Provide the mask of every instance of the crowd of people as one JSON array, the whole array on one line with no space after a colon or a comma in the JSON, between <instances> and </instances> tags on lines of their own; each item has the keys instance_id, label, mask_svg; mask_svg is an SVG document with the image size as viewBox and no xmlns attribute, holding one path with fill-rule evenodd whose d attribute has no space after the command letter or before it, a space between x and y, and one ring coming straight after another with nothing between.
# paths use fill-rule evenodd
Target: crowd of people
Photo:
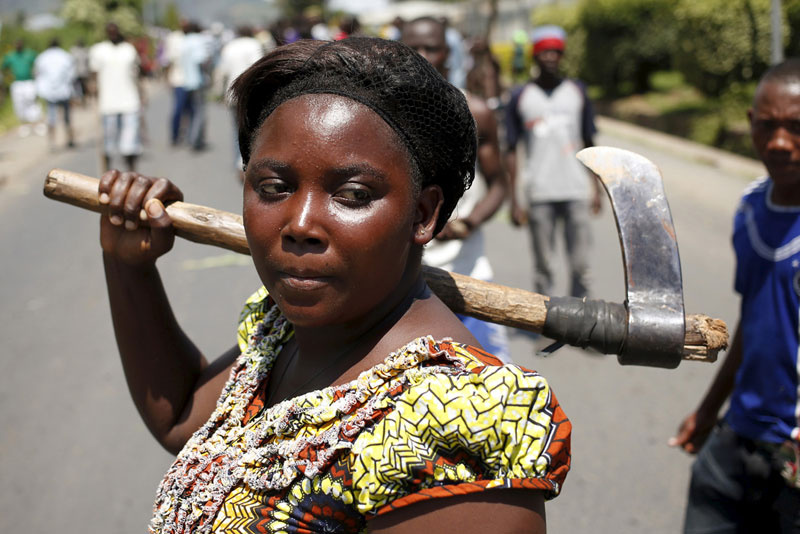
<instances>
[{"instance_id":1,"label":"crowd of people","mask_svg":"<svg viewBox=\"0 0 800 534\"><path fill-rule=\"evenodd\" d=\"M171 310L155 264L171 248L175 233L163 205L183 198L179 188L167 180L110 170L101 178L100 201L110 210L102 218L101 244L117 341L132 396L149 429L177 458L159 487L151 532L245 531L250 524L268 532L360 532L402 532L424 527L437 532L457 524L462 532L545 532L544 501L558 495L569 468L570 425L543 376L513 364L504 327L451 313L425 286L420 266L430 265L489 281L494 277L481 228L509 200L512 224L527 226L533 257L532 285L538 293L553 295L555 239L564 239L571 296L590 295L591 215L601 212L601 184L572 157L580 148L594 145L594 112L584 84L561 74L561 59L569 50L565 31L556 25L535 28L528 41L536 69L516 88L504 87L487 41L467 41L445 18L396 19L368 38L353 16L330 28L317 11L299 20L278 22L268 30L241 25L235 32L187 21L160 41L155 60L173 94L168 130L172 145L205 151L209 94L219 94L232 115L232 164L243 184L245 228L255 267L264 285L244 304L237 345L211 363L183 333ZM693 468L685 532L800 532L800 140L800 60L792 59L770 69L759 84L750 114L753 143L769 174L746 190L734 220L733 239L737 262L735 289L741 296L741 314L727 358L698 409L685 420L671 444L699 456ZM23 134L54 132L60 112L69 146L75 146L70 120L70 101L95 96L103 125L103 151L107 169L117 155L132 172L142 151L143 56L111 23L104 42L65 51L56 39L38 55L19 42L1 63L14 77L10 92ZM41 129L39 97L46 103L46 130Z\"/></svg>"}]
</instances>

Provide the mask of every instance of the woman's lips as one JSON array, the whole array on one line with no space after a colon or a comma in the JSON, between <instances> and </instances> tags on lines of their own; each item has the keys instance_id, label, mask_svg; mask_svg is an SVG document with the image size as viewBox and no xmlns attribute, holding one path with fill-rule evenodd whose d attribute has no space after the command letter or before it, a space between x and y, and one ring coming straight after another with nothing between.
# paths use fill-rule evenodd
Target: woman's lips
<instances>
[{"instance_id":1,"label":"woman's lips","mask_svg":"<svg viewBox=\"0 0 800 534\"><path fill-rule=\"evenodd\" d=\"M329 284L331 277L325 276L316 276L302 275L283 272L279 272L279 280L285 285L293 289L307 291L318 289Z\"/></svg>"}]
</instances>

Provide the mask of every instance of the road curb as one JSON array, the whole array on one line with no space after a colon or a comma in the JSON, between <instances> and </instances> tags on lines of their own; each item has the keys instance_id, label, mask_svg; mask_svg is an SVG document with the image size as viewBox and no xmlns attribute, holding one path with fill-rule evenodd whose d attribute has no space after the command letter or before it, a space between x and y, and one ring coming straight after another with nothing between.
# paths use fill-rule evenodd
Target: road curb
<instances>
[{"instance_id":1,"label":"road curb","mask_svg":"<svg viewBox=\"0 0 800 534\"><path fill-rule=\"evenodd\" d=\"M742 156L687 140L683 138L653 130L629 123L603 116L598 116L596 120L598 128L602 133L606 133L650 146L696 162L720 169L724 172L752 180L753 176L764 175L766 171L760 161Z\"/></svg>"}]
</instances>

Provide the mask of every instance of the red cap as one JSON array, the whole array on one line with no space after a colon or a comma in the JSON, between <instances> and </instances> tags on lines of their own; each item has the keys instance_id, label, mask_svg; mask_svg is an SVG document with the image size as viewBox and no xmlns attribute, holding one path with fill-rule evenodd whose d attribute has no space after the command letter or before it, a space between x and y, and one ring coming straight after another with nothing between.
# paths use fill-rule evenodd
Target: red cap
<instances>
[{"instance_id":1,"label":"red cap","mask_svg":"<svg viewBox=\"0 0 800 534\"><path fill-rule=\"evenodd\" d=\"M549 37L541 40L535 43L533 49L533 55L537 54L545 50L558 50L563 52L565 48L565 41L556 37Z\"/></svg>"}]
</instances>

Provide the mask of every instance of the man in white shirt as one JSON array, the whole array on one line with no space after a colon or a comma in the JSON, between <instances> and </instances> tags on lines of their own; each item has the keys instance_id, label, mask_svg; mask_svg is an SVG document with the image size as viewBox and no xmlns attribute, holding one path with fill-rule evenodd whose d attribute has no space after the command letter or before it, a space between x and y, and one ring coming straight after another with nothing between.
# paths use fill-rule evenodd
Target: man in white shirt
<instances>
[{"instance_id":1,"label":"man in white shirt","mask_svg":"<svg viewBox=\"0 0 800 534\"><path fill-rule=\"evenodd\" d=\"M253 29L248 26L240 26L237 30L237 37L226 44L222 49L219 61L215 71L215 78L223 89L224 101L229 104L228 97L228 92L233 81L256 61L262 57L265 51L261 43L253 37ZM242 168L242 162L238 145L238 128L234 113L233 118L233 128L235 168L241 172Z\"/></svg>"},{"instance_id":2,"label":"man in white shirt","mask_svg":"<svg viewBox=\"0 0 800 534\"><path fill-rule=\"evenodd\" d=\"M566 34L562 28L555 26L541 26L533 32L533 56L539 68L539 75L513 91L506 117L508 151L507 168L509 173L513 223L517 225L528 223L535 261L534 288L539 293L553 295L554 262L556 229L562 227L570 275L569 292L572 296L585 297L589 290L590 211L596 214L600 211L601 186L573 156L582 148L592 146L595 129L592 105L581 82L563 77L560 72L560 62L566 45ZM525 144L525 165L517 169L517 143ZM516 186L518 174L522 183L519 191ZM524 198L518 198L519 193L524 193Z\"/></svg>"},{"instance_id":3,"label":"man in white shirt","mask_svg":"<svg viewBox=\"0 0 800 534\"><path fill-rule=\"evenodd\" d=\"M81 104L85 105L86 99L90 96L88 93L88 81L90 73L89 64L88 50L83 39L79 39L75 45L70 49L70 53L75 63L76 75L75 87L76 97L80 99Z\"/></svg>"},{"instance_id":4,"label":"man in white shirt","mask_svg":"<svg viewBox=\"0 0 800 534\"><path fill-rule=\"evenodd\" d=\"M180 63L183 76L183 85L190 110L190 117L187 142L194 151L200 151L205 149L205 89L208 84L207 73L212 56L213 43L209 37L202 34L200 26L196 23L191 22L187 25L180 58Z\"/></svg>"},{"instance_id":5,"label":"man in white shirt","mask_svg":"<svg viewBox=\"0 0 800 534\"><path fill-rule=\"evenodd\" d=\"M76 77L75 63L71 55L59 46L58 38L51 40L49 47L36 58L33 68L37 94L47 102L48 112L47 123L49 143L52 149L55 145L55 128L57 117L57 109L61 107L67 138L67 147L74 147L74 138L70 118L70 101L73 95L73 88Z\"/></svg>"},{"instance_id":6,"label":"man in white shirt","mask_svg":"<svg viewBox=\"0 0 800 534\"><path fill-rule=\"evenodd\" d=\"M117 153L122 156L129 170L135 170L136 162L142 151L140 132L141 95L139 82L140 76L139 56L134 46L124 40L116 24L110 23L105 27L109 40L93 45L90 51L90 69L97 76L98 108L102 117L104 138L104 168L109 169L112 154Z\"/></svg>"},{"instance_id":7,"label":"man in white shirt","mask_svg":"<svg viewBox=\"0 0 800 534\"><path fill-rule=\"evenodd\" d=\"M166 37L164 55L166 60L167 80L173 91L173 108L170 120L170 126L171 142L173 146L178 144L181 136L181 127L183 119L190 115L186 91L184 87L184 78L181 63L181 58L186 29L188 21L182 20L180 29L173 31Z\"/></svg>"}]
</instances>

